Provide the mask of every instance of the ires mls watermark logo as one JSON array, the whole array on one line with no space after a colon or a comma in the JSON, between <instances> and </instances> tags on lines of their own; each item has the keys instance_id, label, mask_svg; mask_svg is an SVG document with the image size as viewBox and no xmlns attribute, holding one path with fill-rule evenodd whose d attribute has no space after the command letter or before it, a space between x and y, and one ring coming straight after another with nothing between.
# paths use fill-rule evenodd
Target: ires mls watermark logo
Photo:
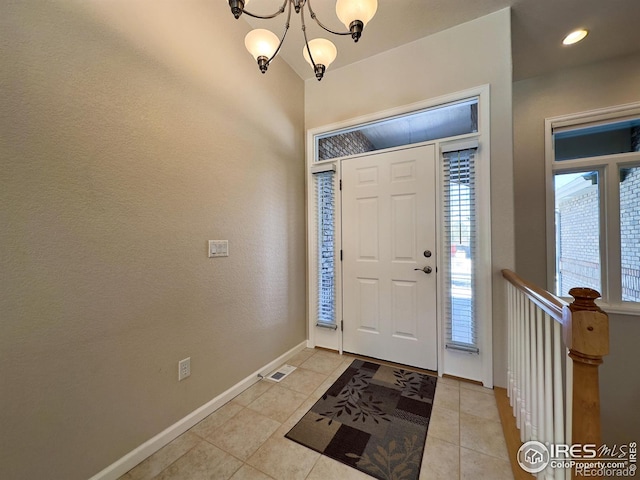
<instances>
[{"instance_id":1,"label":"ires mls watermark logo","mask_svg":"<svg viewBox=\"0 0 640 480\"><path fill-rule=\"evenodd\" d=\"M551 458L549 450L543 443L536 441L528 441L520 447L517 453L517 461L521 468L526 472L534 474L542 471L549 465Z\"/></svg>"},{"instance_id":2,"label":"ires mls watermark logo","mask_svg":"<svg viewBox=\"0 0 640 480\"><path fill-rule=\"evenodd\" d=\"M605 444L600 446L593 444L546 444L536 441L528 441L521 446L517 454L517 462L523 470L533 474L541 472L547 468L556 469L570 469L574 471L576 476L593 477L634 477L637 469L637 442L625 444L609 446Z\"/></svg>"}]
</instances>

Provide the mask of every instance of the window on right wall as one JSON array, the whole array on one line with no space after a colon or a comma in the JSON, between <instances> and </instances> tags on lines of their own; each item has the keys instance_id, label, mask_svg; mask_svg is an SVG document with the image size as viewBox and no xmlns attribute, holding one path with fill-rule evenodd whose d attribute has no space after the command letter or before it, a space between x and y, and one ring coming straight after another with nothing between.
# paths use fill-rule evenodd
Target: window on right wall
<instances>
[{"instance_id":1,"label":"window on right wall","mask_svg":"<svg viewBox=\"0 0 640 480\"><path fill-rule=\"evenodd\" d=\"M640 104L635 104L546 120L547 136L548 208L548 260L550 289L560 296L567 297L572 287L588 287L599 291L610 311L637 311L640 307Z\"/></svg>"}]
</instances>

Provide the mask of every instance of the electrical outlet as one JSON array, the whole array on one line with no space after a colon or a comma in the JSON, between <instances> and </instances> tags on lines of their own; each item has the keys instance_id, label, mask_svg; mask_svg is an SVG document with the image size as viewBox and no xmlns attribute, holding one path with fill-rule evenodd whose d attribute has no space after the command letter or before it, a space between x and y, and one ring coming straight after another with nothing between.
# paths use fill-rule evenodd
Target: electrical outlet
<instances>
[{"instance_id":1,"label":"electrical outlet","mask_svg":"<svg viewBox=\"0 0 640 480\"><path fill-rule=\"evenodd\" d=\"M179 362L178 368L179 366L179 371L178 380L181 381L190 376L190 357L189 357L179 361Z\"/></svg>"}]
</instances>

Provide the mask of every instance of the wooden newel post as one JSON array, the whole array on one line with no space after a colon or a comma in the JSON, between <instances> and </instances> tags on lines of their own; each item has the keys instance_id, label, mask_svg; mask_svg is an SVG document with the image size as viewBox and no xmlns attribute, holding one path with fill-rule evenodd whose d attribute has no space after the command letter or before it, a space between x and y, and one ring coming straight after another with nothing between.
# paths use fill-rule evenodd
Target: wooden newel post
<instances>
[{"instance_id":1,"label":"wooden newel post","mask_svg":"<svg viewBox=\"0 0 640 480\"><path fill-rule=\"evenodd\" d=\"M600 293L592 289L586 288L573 288L568 293L575 298L572 304L564 308L563 315L563 332L565 343L569 351L569 356L573 361L572 437L572 444L592 444L601 445L601 429L598 367L603 362L602 357L609 353L609 327L607 314L595 304L595 300L600 297Z\"/></svg>"}]
</instances>

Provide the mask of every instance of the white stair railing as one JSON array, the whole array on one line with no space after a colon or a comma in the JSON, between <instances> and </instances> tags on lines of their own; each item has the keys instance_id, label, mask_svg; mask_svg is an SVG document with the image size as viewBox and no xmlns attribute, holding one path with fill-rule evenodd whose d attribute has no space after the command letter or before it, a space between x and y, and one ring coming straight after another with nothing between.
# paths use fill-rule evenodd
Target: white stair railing
<instances>
[{"instance_id":1,"label":"white stair railing","mask_svg":"<svg viewBox=\"0 0 640 480\"><path fill-rule=\"evenodd\" d=\"M526 282L509 270L503 270L503 276L507 279L508 319L508 348L507 391L522 443L534 440L546 445L600 443L600 424L598 378L597 368L608 351L608 317L593 303L600 293L590 289L572 289L570 293L575 301L570 305L546 291ZM549 467L538 473L536 478L555 479L569 479L573 477L570 470ZM574 425L572 421L574 413L581 420ZM576 380L582 386L578 389L573 389ZM574 375L574 367L578 369L578 379Z\"/></svg>"}]
</instances>

